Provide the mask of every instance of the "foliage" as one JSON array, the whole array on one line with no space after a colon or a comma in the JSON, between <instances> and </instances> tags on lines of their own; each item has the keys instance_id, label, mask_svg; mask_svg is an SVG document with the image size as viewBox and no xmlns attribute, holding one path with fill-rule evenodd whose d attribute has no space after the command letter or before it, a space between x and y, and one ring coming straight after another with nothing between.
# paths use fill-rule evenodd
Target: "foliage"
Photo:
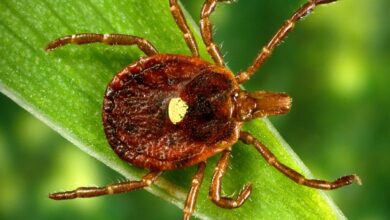
<instances>
[{"instance_id":1,"label":"foliage","mask_svg":"<svg viewBox=\"0 0 390 220\"><path fill-rule=\"evenodd\" d=\"M142 55L136 47L110 47L103 45L68 46L47 54L43 49L48 42L62 35L84 32L132 34L149 39L162 53L172 53L189 54L183 39L170 14L166 0L86 1L6 1L0 2L0 31L1 35L0 54L0 91L8 96L24 108L43 121L79 148L130 179L137 179L145 172L120 160L113 152L106 142L101 123L101 105L105 87L114 74L130 63L136 61ZM233 210L225 210L213 205L207 197L209 182L217 157L212 158L208 165L205 178L196 207L196 216L206 219L252 219L259 218L266 219L277 218L282 219L325 218L330 219L343 218L342 214L329 198L323 192L297 185L268 165L252 147L237 143L234 147L230 169L224 179L224 192L229 195L235 193L247 182L253 183L253 192L249 201L241 208ZM310 173L279 135L266 118L248 123L244 127L266 144L280 160L310 177ZM194 168L166 173L149 191L177 205L182 207ZM202 57L209 59L204 46L200 46ZM196 30L194 22L190 21L191 26Z\"/></svg>"}]
</instances>

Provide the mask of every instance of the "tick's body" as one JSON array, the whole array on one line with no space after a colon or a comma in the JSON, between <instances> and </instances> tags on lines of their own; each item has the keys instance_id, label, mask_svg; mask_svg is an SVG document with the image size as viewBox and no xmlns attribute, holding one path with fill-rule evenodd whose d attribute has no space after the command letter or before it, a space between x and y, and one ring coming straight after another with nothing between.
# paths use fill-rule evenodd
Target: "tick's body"
<instances>
[{"instance_id":1,"label":"tick's body","mask_svg":"<svg viewBox=\"0 0 390 220\"><path fill-rule=\"evenodd\" d=\"M201 59L179 55L167 55L163 54L148 57L129 66L115 76L107 89L103 107L103 121L108 141L118 155L123 159L137 166L147 168L151 170L170 170L194 165L228 148L238 140L241 123L233 120L233 99L238 87L231 72L224 68L209 63ZM168 115L168 105L173 98L180 98L189 106L183 120L174 125Z\"/></svg>"},{"instance_id":2,"label":"tick's body","mask_svg":"<svg viewBox=\"0 0 390 220\"><path fill-rule=\"evenodd\" d=\"M252 190L251 185L246 185L235 199L221 196L221 180L228 164L232 145L239 140L254 146L267 162L298 184L320 189L334 189L350 184L354 181L360 182L357 175L344 176L334 181L307 179L297 172L281 163L263 144L249 133L240 130L243 122L255 118L288 113L292 101L287 94L262 91L250 93L241 89L238 85L249 79L261 66L276 47L292 29L295 23L314 9L317 5L330 3L336 0L311 0L300 8L280 29L263 49L249 68L235 76L226 68L219 49L213 41L211 32L212 28L209 17L218 2L228 2L228 0L206 0L203 6L201 16L201 33L205 44L215 64L210 63L199 58L198 48L195 40L187 25L182 12L176 0L170 0L170 8L173 16L183 34L192 56L160 54L149 41L132 35L110 34L78 34L62 37L50 43L46 49L51 50L70 43L81 44L98 42L113 45L136 45L148 56L130 65L114 76L107 87L103 107L103 125L109 144L120 158L136 166L151 170L139 181L131 181L100 187L82 187L72 191L50 194L50 198L58 200L121 193L149 186L158 178L163 171L198 165L198 171L194 176L184 209L184 219L189 219L193 212L198 191L203 179L206 159L222 151L222 155L213 174L209 195L214 203L223 208L237 208L245 202Z\"/></svg>"}]
</instances>

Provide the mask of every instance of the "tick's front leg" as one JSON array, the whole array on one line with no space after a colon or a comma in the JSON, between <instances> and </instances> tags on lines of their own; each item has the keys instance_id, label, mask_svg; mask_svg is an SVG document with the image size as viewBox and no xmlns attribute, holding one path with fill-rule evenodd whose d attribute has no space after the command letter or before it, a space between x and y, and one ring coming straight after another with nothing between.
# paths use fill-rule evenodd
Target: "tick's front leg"
<instances>
[{"instance_id":1,"label":"tick's front leg","mask_svg":"<svg viewBox=\"0 0 390 220\"><path fill-rule=\"evenodd\" d=\"M314 188L328 190L339 188L356 182L361 186L361 179L356 175L350 175L344 176L339 178L334 181L329 181L313 179L308 179L296 171L287 166L280 162L268 148L249 133L247 132L240 132L240 138L244 143L253 145L257 149L267 162L285 175L298 184L308 186Z\"/></svg>"}]
</instances>

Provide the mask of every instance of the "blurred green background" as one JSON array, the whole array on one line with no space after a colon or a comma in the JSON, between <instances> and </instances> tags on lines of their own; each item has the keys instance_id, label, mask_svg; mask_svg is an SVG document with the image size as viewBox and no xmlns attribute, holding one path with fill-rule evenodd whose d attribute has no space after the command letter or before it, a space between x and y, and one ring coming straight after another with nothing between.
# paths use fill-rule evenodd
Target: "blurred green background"
<instances>
[{"instance_id":1,"label":"blurred green background","mask_svg":"<svg viewBox=\"0 0 390 220\"><path fill-rule=\"evenodd\" d=\"M300 22L286 40L275 52L267 64L245 85L248 90L267 90L288 92L293 98L293 108L288 115L270 118L275 126L317 178L332 179L344 174L358 173L365 184L361 187L346 187L329 193L349 219L390 219L390 176L389 144L390 136L390 51L390 25L388 16L389 0L364 1L344 0L332 5L318 8L312 15ZM121 219L180 219L182 214L178 208L142 190L109 198L96 198L92 200L76 200L63 202L61 206L47 199L47 193L54 190L64 190L58 188L64 181L75 187L94 184L115 182L122 177L75 147L7 98L0 94L0 219ZM216 41L223 44L222 50L230 68L236 72L249 65L257 53L288 16L305 1L273 1L243 0L233 4L220 6L213 17ZM197 0L182 2L197 21L202 1ZM51 155L62 155L55 159Z\"/></svg>"}]
</instances>

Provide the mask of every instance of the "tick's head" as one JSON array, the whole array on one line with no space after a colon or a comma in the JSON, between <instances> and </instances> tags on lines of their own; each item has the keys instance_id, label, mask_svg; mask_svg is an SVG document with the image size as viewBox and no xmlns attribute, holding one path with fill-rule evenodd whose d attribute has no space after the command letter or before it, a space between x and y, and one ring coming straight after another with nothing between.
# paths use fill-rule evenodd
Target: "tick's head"
<instances>
[{"instance_id":1,"label":"tick's head","mask_svg":"<svg viewBox=\"0 0 390 220\"><path fill-rule=\"evenodd\" d=\"M250 93L246 91L240 90L235 93L233 98L234 102L234 116L237 120L241 121L245 121L250 120L254 118L258 118L273 115L279 115L288 113L291 107L292 99L285 93L276 93L263 91Z\"/></svg>"}]
</instances>

